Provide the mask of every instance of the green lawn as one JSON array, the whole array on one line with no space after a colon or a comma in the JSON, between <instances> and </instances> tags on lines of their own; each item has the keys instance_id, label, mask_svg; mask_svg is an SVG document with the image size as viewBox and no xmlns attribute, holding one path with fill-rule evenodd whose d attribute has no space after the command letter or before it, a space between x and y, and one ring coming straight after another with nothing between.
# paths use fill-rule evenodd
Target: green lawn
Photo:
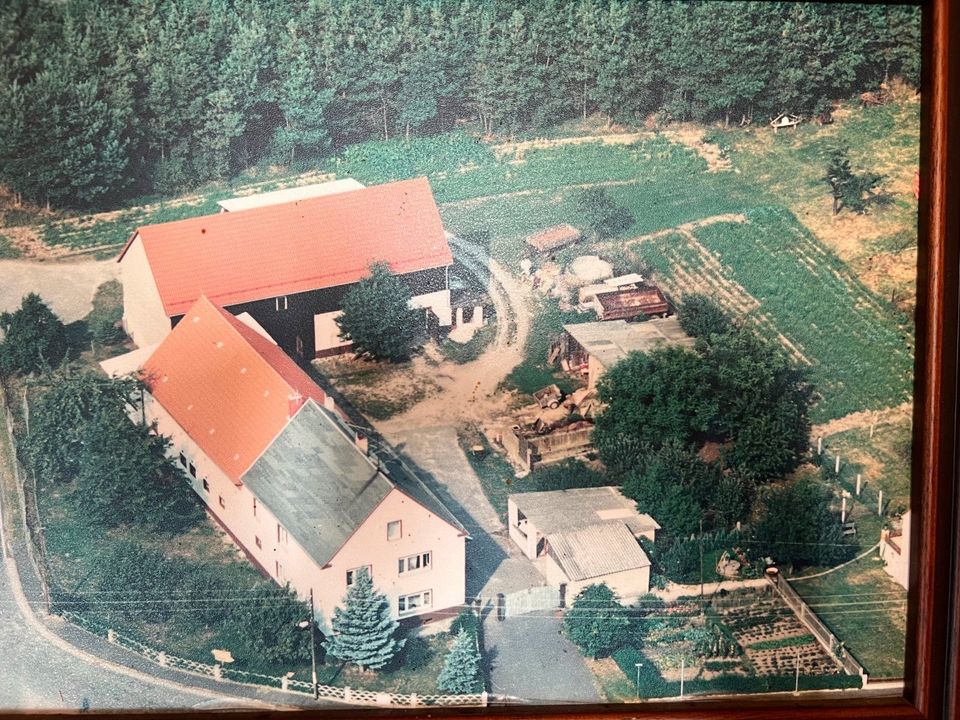
<instances>
[{"instance_id":1,"label":"green lawn","mask_svg":"<svg viewBox=\"0 0 960 720\"><path fill-rule=\"evenodd\" d=\"M697 229L695 243L679 233L636 245L636 252L678 289L688 288L687 277L701 280L729 307L745 309L770 336L782 333L808 362L818 398L810 416L817 423L861 410L884 408L910 400L912 389L912 329L898 312L865 288L833 253L820 243L785 208L765 207L749 211L747 223L719 223ZM759 304L750 309L751 298ZM747 296L737 295L741 287ZM730 287L731 280L740 288Z\"/></svg>"},{"instance_id":2,"label":"green lawn","mask_svg":"<svg viewBox=\"0 0 960 720\"><path fill-rule=\"evenodd\" d=\"M877 424L872 435L869 427L859 428L832 435L824 440L825 449L833 455L839 454L842 461L840 479L848 489L854 490L856 482L856 475L860 473L864 488L872 490L871 497L875 497L876 489L884 492L884 503L890 512L897 513L909 508L911 470L912 426L908 418L896 422Z\"/></svg>"},{"instance_id":3,"label":"green lawn","mask_svg":"<svg viewBox=\"0 0 960 720\"><path fill-rule=\"evenodd\" d=\"M11 241L7 236L0 234L0 259L13 259L21 256L21 252Z\"/></svg>"},{"instance_id":4,"label":"green lawn","mask_svg":"<svg viewBox=\"0 0 960 720\"><path fill-rule=\"evenodd\" d=\"M902 678L904 665L907 592L886 575L875 553L823 577L791 581L795 589L874 678L891 677Z\"/></svg>"}]
</instances>

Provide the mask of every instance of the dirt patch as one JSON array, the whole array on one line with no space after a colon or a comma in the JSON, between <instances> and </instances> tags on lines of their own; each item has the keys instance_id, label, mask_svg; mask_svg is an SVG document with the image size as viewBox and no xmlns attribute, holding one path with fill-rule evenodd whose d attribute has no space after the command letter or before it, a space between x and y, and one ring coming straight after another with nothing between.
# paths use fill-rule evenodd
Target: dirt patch
<instances>
[{"instance_id":1,"label":"dirt patch","mask_svg":"<svg viewBox=\"0 0 960 720\"><path fill-rule=\"evenodd\" d=\"M811 427L811 437L826 437L849 430L868 427L872 425L890 424L900 420L908 420L912 417L913 403L907 402L897 406L876 411L866 411L854 413L821 425L815 425Z\"/></svg>"},{"instance_id":2,"label":"dirt patch","mask_svg":"<svg viewBox=\"0 0 960 720\"><path fill-rule=\"evenodd\" d=\"M535 149L546 149L570 145L577 145L598 142L605 144L618 144L622 145L631 144L654 136L653 132L616 132L614 127L610 132L581 136L547 139L549 138L536 139L525 141L503 143L491 146L491 150L499 160L512 154L516 160L523 160L524 151Z\"/></svg>"},{"instance_id":3,"label":"dirt patch","mask_svg":"<svg viewBox=\"0 0 960 720\"><path fill-rule=\"evenodd\" d=\"M662 131L661 135L672 141L685 146L695 151L707 164L709 172L720 172L732 170L732 162L718 145L704 141L705 133L704 128L696 125L683 123L679 125L671 126L667 129Z\"/></svg>"}]
</instances>

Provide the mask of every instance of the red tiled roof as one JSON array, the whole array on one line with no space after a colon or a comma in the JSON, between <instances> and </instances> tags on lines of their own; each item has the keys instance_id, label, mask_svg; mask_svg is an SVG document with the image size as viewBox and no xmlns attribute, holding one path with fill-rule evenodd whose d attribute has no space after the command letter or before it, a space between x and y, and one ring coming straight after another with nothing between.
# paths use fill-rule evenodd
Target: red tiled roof
<instances>
[{"instance_id":1,"label":"red tiled roof","mask_svg":"<svg viewBox=\"0 0 960 720\"><path fill-rule=\"evenodd\" d=\"M153 396L203 451L230 479L239 484L242 475L271 443L308 396L323 406L325 394L296 363L279 348L206 298L200 297L144 364L142 370Z\"/></svg>"},{"instance_id":2,"label":"red tiled roof","mask_svg":"<svg viewBox=\"0 0 960 720\"><path fill-rule=\"evenodd\" d=\"M366 276L370 263L385 260L396 274L402 274L452 264L452 255L427 178L417 178L317 198L140 227L127 244L141 238L166 314L171 317L184 313L202 294L221 306L353 283ZM125 256L126 246L117 260Z\"/></svg>"}]
</instances>

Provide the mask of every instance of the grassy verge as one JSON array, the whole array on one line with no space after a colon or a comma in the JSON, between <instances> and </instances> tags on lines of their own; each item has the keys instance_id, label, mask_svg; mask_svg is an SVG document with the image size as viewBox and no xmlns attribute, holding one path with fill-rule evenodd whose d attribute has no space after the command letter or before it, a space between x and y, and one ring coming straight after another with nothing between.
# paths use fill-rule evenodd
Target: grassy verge
<instances>
[{"instance_id":1,"label":"grassy verge","mask_svg":"<svg viewBox=\"0 0 960 720\"><path fill-rule=\"evenodd\" d=\"M530 394L554 382L567 394L578 386L574 378L547 364L550 345L563 331L563 325L590 321L593 317L588 314L561 311L555 299L543 297L535 311L532 325L524 351L524 360L512 370L503 381L504 386L526 394Z\"/></svg>"},{"instance_id":2,"label":"grassy verge","mask_svg":"<svg viewBox=\"0 0 960 720\"><path fill-rule=\"evenodd\" d=\"M890 512L899 513L909 507L910 493L912 438L912 426L908 418L875 426L872 438L869 427L853 429L832 435L825 439L825 446L832 455L840 454L842 461L840 476L842 482L851 489L855 489L856 476L860 474L867 487L883 491L886 504Z\"/></svg>"},{"instance_id":3,"label":"grassy verge","mask_svg":"<svg viewBox=\"0 0 960 720\"><path fill-rule=\"evenodd\" d=\"M864 667L872 677L903 677L904 664L907 592L885 573L877 556L873 554L823 577L791 582L794 588Z\"/></svg>"},{"instance_id":4,"label":"grassy verge","mask_svg":"<svg viewBox=\"0 0 960 720\"><path fill-rule=\"evenodd\" d=\"M443 341L439 346L440 353L444 359L459 364L469 363L479 358L495 337L497 329L495 322L490 322L477 331L467 343L459 343L448 340Z\"/></svg>"},{"instance_id":5,"label":"grassy verge","mask_svg":"<svg viewBox=\"0 0 960 720\"><path fill-rule=\"evenodd\" d=\"M14 259L20 257L22 253L20 251L11 241L7 236L0 234L0 259Z\"/></svg>"},{"instance_id":6,"label":"grassy verge","mask_svg":"<svg viewBox=\"0 0 960 720\"><path fill-rule=\"evenodd\" d=\"M322 377L322 382L328 382L346 397L354 408L365 416L377 420L384 420L404 412L414 405L438 391L439 385L426 373L417 371L415 364L410 362L396 364L333 358L315 361L311 367L311 371Z\"/></svg>"}]
</instances>

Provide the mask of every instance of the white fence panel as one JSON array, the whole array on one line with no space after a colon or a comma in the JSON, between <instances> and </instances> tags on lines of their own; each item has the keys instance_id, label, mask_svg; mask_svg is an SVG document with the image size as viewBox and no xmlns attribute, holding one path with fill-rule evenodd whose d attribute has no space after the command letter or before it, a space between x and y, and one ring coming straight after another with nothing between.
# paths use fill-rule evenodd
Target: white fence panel
<instances>
[{"instance_id":1,"label":"white fence panel","mask_svg":"<svg viewBox=\"0 0 960 720\"><path fill-rule=\"evenodd\" d=\"M504 595L504 604L505 616L509 617L541 611L554 610L560 608L560 591L558 587L544 586L539 586Z\"/></svg>"}]
</instances>

